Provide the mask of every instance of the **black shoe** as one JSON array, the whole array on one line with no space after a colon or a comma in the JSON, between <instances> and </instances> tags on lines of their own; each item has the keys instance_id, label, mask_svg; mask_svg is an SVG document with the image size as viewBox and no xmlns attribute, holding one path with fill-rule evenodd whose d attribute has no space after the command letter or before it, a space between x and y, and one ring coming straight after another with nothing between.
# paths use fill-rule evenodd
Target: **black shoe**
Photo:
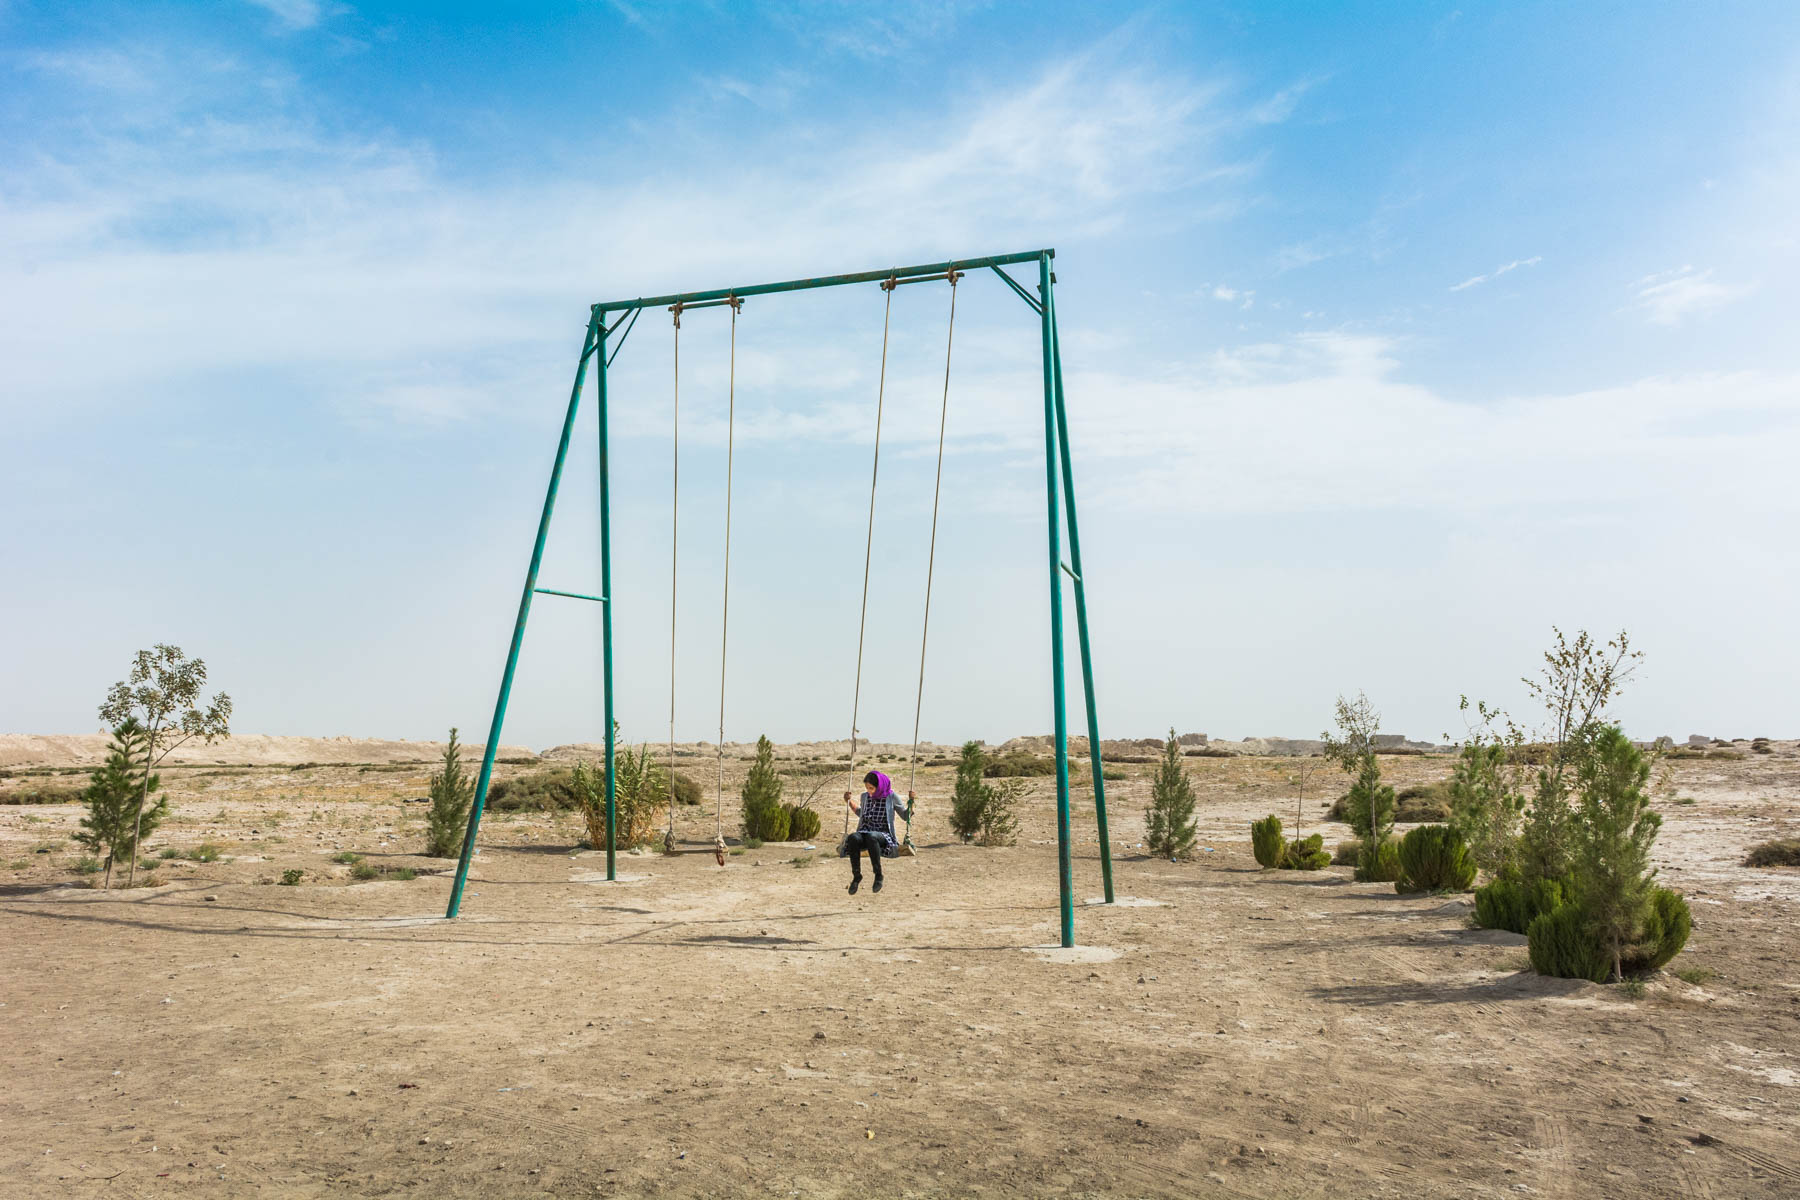
<instances>
[{"instance_id":1,"label":"black shoe","mask_svg":"<svg viewBox=\"0 0 1800 1200\"><path fill-rule=\"evenodd\" d=\"M860 874L852 877L848 890L849 894L854 895L858 890L862 881Z\"/></svg>"},{"instance_id":2,"label":"black shoe","mask_svg":"<svg viewBox=\"0 0 1800 1200\"><path fill-rule=\"evenodd\" d=\"M872 887L872 893L879 893L882 889L884 883L882 876L877 875L874 880Z\"/></svg>"}]
</instances>

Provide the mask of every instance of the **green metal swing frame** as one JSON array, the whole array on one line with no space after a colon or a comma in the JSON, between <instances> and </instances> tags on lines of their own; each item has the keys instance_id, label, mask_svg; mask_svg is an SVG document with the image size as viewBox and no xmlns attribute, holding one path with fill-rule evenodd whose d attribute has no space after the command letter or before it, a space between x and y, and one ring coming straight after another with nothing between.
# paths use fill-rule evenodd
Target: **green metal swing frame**
<instances>
[{"instance_id":1,"label":"green metal swing frame","mask_svg":"<svg viewBox=\"0 0 1800 1200\"><path fill-rule=\"evenodd\" d=\"M517 665L534 595L545 594L596 602L601 605L606 742L607 880L616 880L616 790L608 405L608 339L626 325L611 353L616 355L638 314L649 308L680 305L683 310L730 303L752 296L867 283L913 282L989 268L1038 315L1042 345L1051 653L1056 767L1061 946L1074 946L1072 864L1062 576L1067 575L1073 585L1105 903L1114 902L1112 866L1082 564L1054 298L1053 248L997 256L593 304L555 456L445 918L457 917L484 809ZM595 363L598 440L601 588L599 596L539 587L538 575L590 362ZM1010 265L1036 263L1039 277L1035 296L1003 268ZM1062 554L1065 513L1069 558Z\"/></svg>"}]
</instances>

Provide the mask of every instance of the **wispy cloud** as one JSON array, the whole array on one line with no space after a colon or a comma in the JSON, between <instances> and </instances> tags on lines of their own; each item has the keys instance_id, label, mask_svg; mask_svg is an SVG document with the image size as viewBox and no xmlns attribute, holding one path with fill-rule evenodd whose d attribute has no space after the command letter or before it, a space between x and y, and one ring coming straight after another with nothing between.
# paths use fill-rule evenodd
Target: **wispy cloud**
<instances>
[{"instance_id":1,"label":"wispy cloud","mask_svg":"<svg viewBox=\"0 0 1800 1200\"><path fill-rule=\"evenodd\" d=\"M250 4L270 12L284 28L295 31L313 28L318 25L324 13L324 7L319 0L247 0Z\"/></svg>"},{"instance_id":2,"label":"wispy cloud","mask_svg":"<svg viewBox=\"0 0 1800 1200\"><path fill-rule=\"evenodd\" d=\"M1646 313L1651 323L1670 326L1722 306L1747 293L1748 287L1728 285L1714 281L1711 270L1697 271L1691 266L1685 265L1676 269L1644 277L1633 284L1635 304Z\"/></svg>"},{"instance_id":3,"label":"wispy cloud","mask_svg":"<svg viewBox=\"0 0 1800 1200\"><path fill-rule=\"evenodd\" d=\"M153 75L140 89L110 79L104 50L41 65L68 78L95 119L0 168L0 345L12 366L6 404L37 405L50 396L102 406L121 379L172 381L244 369L301 373L349 406L361 395L373 411L440 420L471 411L484 387L509 395L546 355L602 278L624 295L691 278L751 278L860 260L872 245L897 255L940 253L945 246L1034 246L1049 229L1065 240L1115 228L1167 202L1168 221L1187 220L1242 188L1246 175L1218 145L1217 130L1236 119L1213 85L1091 54L1050 64L1023 88L955 99L942 113L889 129L819 127L804 156L774 151L740 173L730 196L697 184L713 167L671 162L655 175L623 185L606 176L513 182L446 181L428 147L326 129L288 78L255 64L201 64L190 50L139 53L135 70ZM95 325L110 329L114 355L81 352ZM439 395L418 371L424 361L438 374Z\"/></svg>"},{"instance_id":4,"label":"wispy cloud","mask_svg":"<svg viewBox=\"0 0 1800 1200\"><path fill-rule=\"evenodd\" d=\"M1526 259L1515 260L1505 264L1486 274L1476 275L1450 287L1450 291L1457 292L1481 285L1517 269L1538 265L1542 260L1542 256L1533 256Z\"/></svg>"}]
</instances>

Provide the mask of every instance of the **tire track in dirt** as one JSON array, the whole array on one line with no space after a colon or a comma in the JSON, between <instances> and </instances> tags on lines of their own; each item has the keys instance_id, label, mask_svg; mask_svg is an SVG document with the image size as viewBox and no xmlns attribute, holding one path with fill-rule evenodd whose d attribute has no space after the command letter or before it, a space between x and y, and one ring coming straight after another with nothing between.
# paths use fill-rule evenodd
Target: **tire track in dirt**
<instances>
[{"instance_id":1,"label":"tire track in dirt","mask_svg":"<svg viewBox=\"0 0 1800 1200\"><path fill-rule=\"evenodd\" d=\"M1691 1159L1684 1154L1676 1163L1676 1172L1681 1181L1680 1194L1689 1200L1716 1200L1716 1195L1709 1182Z\"/></svg>"},{"instance_id":2,"label":"tire track in dirt","mask_svg":"<svg viewBox=\"0 0 1800 1200\"><path fill-rule=\"evenodd\" d=\"M1535 1115L1533 1119L1533 1161L1537 1167L1535 1179L1539 1190L1547 1195L1568 1196L1573 1194L1570 1178L1573 1170L1573 1161L1569 1146L1567 1124L1557 1116Z\"/></svg>"},{"instance_id":3,"label":"tire track in dirt","mask_svg":"<svg viewBox=\"0 0 1800 1200\"><path fill-rule=\"evenodd\" d=\"M1792 1185L1800 1184L1800 1168L1765 1152L1727 1142L1720 1142L1720 1146L1726 1152L1756 1168L1766 1171L1785 1183Z\"/></svg>"}]
</instances>

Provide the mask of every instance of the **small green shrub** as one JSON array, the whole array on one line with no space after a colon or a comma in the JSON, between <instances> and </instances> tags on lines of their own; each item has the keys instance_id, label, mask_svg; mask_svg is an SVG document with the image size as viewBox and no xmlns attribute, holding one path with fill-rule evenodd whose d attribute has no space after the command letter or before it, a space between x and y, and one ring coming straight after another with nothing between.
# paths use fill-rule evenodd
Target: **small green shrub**
<instances>
[{"instance_id":1,"label":"small green shrub","mask_svg":"<svg viewBox=\"0 0 1800 1200\"><path fill-rule=\"evenodd\" d=\"M1562 883L1556 880L1503 877L1475 890L1475 920L1482 928L1506 930L1518 934L1526 934L1536 917L1561 907L1565 898L1565 889Z\"/></svg>"},{"instance_id":2,"label":"small green shrub","mask_svg":"<svg viewBox=\"0 0 1800 1200\"><path fill-rule=\"evenodd\" d=\"M1123 780L1127 777L1127 773L1121 769L1109 767L1104 767L1102 773L1102 777L1104 781L1119 781Z\"/></svg>"},{"instance_id":3,"label":"small green shrub","mask_svg":"<svg viewBox=\"0 0 1800 1200\"><path fill-rule=\"evenodd\" d=\"M189 853L188 857L193 861L201 863L215 863L221 861L223 854L223 848L213 842L202 842L199 846Z\"/></svg>"},{"instance_id":4,"label":"small green shrub","mask_svg":"<svg viewBox=\"0 0 1800 1200\"><path fill-rule=\"evenodd\" d=\"M379 867L366 862L358 862L352 867L351 876L354 881L363 882L380 880L409 881L417 877L417 871L410 867Z\"/></svg>"},{"instance_id":5,"label":"small green shrub","mask_svg":"<svg viewBox=\"0 0 1800 1200\"><path fill-rule=\"evenodd\" d=\"M1717 973L1709 968L1700 966L1677 969L1674 973L1676 977L1692 985L1699 986L1717 977Z\"/></svg>"},{"instance_id":6,"label":"small green shrub","mask_svg":"<svg viewBox=\"0 0 1800 1200\"><path fill-rule=\"evenodd\" d=\"M1361 843L1356 841L1344 841L1337 844L1333 851L1332 864L1337 865L1355 867L1360 857Z\"/></svg>"},{"instance_id":7,"label":"small green shrub","mask_svg":"<svg viewBox=\"0 0 1800 1200\"><path fill-rule=\"evenodd\" d=\"M1323 847L1323 836L1316 833L1305 838L1290 842L1285 846L1280 863L1281 869L1294 870L1320 870L1330 864L1331 855Z\"/></svg>"},{"instance_id":8,"label":"small green shrub","mask_svg":"<svg viewBox=\"0 0 1800 1200\"><path fill-rule=\"evenodd\" d=\"M1800 866L1800 837L1765 842L1751 848L1743 865L1754 867Z\"/></svg>"},{"instance_id":9,"label":"small green shrub","mask_svg":"<svg viewBox=\"0 0 1800 1200\"><path fill-rule=\"evenodd\" d=\"M301 881L305 873L303 869L291 868L283 871L280 883L286 886L297 886Z\"/></svg>"},{"instance_id":10,"label":"small green shrub","mask_svg":"<svg viewBox=\"0 0 1800 1200\"><path fill-rule=\"evenodd\" d=\"M364 857L360 854L352 851L342 851L330 857L331 862L343 865L354 865L360 863Z\"/></svg>"},{"instance_id":11,"label":"small green shrub","mask_svg":"<svg viewBox=\"0 0 1800 1200\"><path fill-rule=\"evenodd\" d=\"M79 858L72 868L77 874L86 875L99 874L104 868L100 859L91 855Z\"/></svg>"},{"instance_id":12,"label":"small green shrub","mask_svg":"<svg viewBox=\"0 0 1800 1200\"><path fill-rule=\"evenodd\" d=\"M1645 983L1641 978L1631 977L1623 980L1620 984L1620 991L1633 1000L1641 999L1646 994L1647 988Z\"/></svg>"},{"instance_id":13,"label":"small green shrub","mask_svg":"<svg viewBox=\"0 0 1800 1200\"><path fill-rule=\"evenodd\" d=\"M797 869L811 866L815 860L813 855L800 855L790 860L791 865Z\"/></svg>"},{"instance_id":14,"label":"small green shrub","mask_svg":"<svg viewBox=\"0 0 1800 1200\"><path fill-rule=\"evenodd\" d=\"M1662 968L1684 947L1692 928L1691 911L1684 897L1671 889L1657 887L1653 892L1642 930L1636 942L1622 957L1622 974L1628 977L1647 973Z\"/></svg>"},{"instance_id":15,"label":"small green shrub","mask_svg":"<svg viewBox=\"0 0 1800 1200\"><path fill-rule=\"evenodd\" d=\"M762 840L754 837L747 836L741 839L741 847L748 850L760 849L764 844Z\"/></svg>"},{"instance_id":16,"label":"small green shrub","mask_svg":"<svg viewBox=\"0 0 1800 1200\"><path fill-rule=\"evenodd\" d=\"M1276 869L1280 866L1285 849L1285 842L1280 818L1272 814L1251 824L1253 854L1259 865L1266 869Z\"/></svg>"},{"instance_id":17,"label":"small green shrub","mask_svg":"<svg viewBox=\"0 0 1800 1200\"><path fill-rule=\"evenodd\" d=\"M811 808L799 805L787 805L786 810L789 820L788 837L793 840L809 841L818 837L822 827L821 816Z\"/></svg>"},{"instance_id":18,"label":"small green shrub","mask_svg":"<svg viewBox=\"0 0 1800 1200\"><path fill-rule=\"evenodd\" d=\"M1604 983L1612 972L1611 956L1586 927L1578 904L1565 904L1536 918L1528 929L1528 952L1533 969L1541 975L1562 978L1584 979L1597 983Z\"/></svg>"},{"instance_id":19,"label":"small green shrub","mask_svg":"<svg viewBox=\"0 0 1800 1200\"><path fill-rule=\"evenodd\" d=\"M1397 844L1391 840L1381 842L1375 852L1370 854L1366 842L1359 852L1354 878L1358 882L1394 882L1399 878L1401 870L1400 858Z\"/></svg>"},{"instance_id":20,"label":"small green shrub","mask_svg":"<svg viewBox=\"0 0 1800 1200\"><path fill-rule=\"evenodd\" d=\"M1396 892L1407 893L1467 890L1476 876L1476 865L1461 835L1444 825L1421 825L1408 832L1399 843L1400 876L1395 881Z\"/></svg>"}]
</instances>

